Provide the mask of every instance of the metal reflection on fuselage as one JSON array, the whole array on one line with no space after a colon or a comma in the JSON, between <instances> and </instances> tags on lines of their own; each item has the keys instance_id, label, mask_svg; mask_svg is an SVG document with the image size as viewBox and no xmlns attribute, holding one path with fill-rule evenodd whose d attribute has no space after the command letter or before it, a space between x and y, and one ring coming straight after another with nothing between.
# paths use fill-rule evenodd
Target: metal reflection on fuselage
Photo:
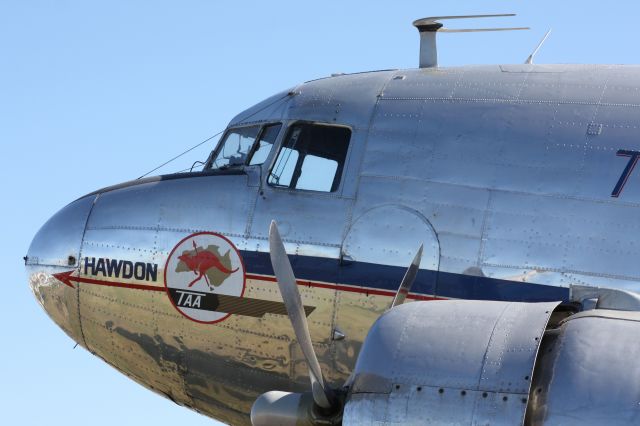
<instances>
[{"instance_id":1,"label":"metal reflection on fuselage","mask_svg":"<svg viewBox=\"0 0 640 426\"><path fill-rule=\"evenodd\" d=\"M634 173L623 173L624 189L611 196L629 159L615 155L620 149L637 152L639 73L635 67L517 66L424 70L400 70L342 76L306 83L287 95L282 93L232 120L229 127L281 123L283 127L263 165L162 177L125 184L79 199L54 216L35 237L27 259L31 285L44 309L74 340L142 384L213 417L235 424L244 424L255 397L268 390L306 390L308 371L294 339L269 262L267 236L269 221L277 219L297 278L318 357L330 383L340 385L350 373L369 326L388 306L415 248L425 243L423 261L409 300L449 298L515 301L567 300L571 282L637 289L640 250L630 231L640 226L640 186L633 183ZM288 127L299 121L348 126L352 131L344 169L335 191L324 193L269 186L267 177ZM346 338L333 341L335 328ZM595 122L600 132L588 132Z\"/></svg>"}]
</instances>

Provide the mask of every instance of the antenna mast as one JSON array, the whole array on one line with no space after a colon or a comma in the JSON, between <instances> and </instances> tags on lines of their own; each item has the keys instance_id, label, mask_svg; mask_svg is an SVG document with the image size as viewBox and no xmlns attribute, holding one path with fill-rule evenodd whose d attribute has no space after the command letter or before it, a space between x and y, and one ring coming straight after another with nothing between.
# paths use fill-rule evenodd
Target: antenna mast
<instances>
[{"instance_id":1,"label":"antenna mast","mask_svg":"<svg viewBox=\"0 0 640 426\"><path fill-rule=\"evenodd\" d=\"M515 16L515 14L494 14L490 15L477 15L428 17L416 20L412 23L418 30L420 34L420 45L419 68L430 68L438 66L437 53L436 32L447 32L451 33L460 32L485 32L498 31L521 30L528 30L528 27L498 28L464 29L447 29L443 28L443 24L437 21L451 19L483 18L500 17L506 17Z\"/></svg>"},{"instance_id":2,"label":"antenna mast","mask_svg":"<svg viewBox=\"0 0 640 426\"><path fill-rule=\"evenodd\" d=\"M534 50L528 57L525 62L525 64L533 64L533 60L535 56L538 52L550 34L552 30L553 29L549 29L537 46Z\"/></svg>"}]
</instances>

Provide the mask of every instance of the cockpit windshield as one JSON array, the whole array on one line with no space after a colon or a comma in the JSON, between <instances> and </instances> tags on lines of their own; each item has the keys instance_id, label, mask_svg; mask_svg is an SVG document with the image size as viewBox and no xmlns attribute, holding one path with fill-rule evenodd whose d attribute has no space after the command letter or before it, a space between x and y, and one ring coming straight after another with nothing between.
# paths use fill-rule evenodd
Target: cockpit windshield
<instances>
[{"instance_id":1,"label":"cockpit windshield","mask_svg":"<svg viewBox=\"0 0 640 426\"><path fill-rule=\"evenodd\" d=\"M244 165L251 149L252 149L260 130L260 126L250 126L231 130L227 133L222 142L215 158L209 168L217 169L224 168L235 165Z\"/></svg>"},{"instance_id":2,"label":"cockpit windshield","mask_svg":"<svg viewBox=\"0 0 640 426\"><path fill-rule=\"evenodd\" d=\"M208 169L222 169L234 166L247 165L260 165L265 161L272 147L281 128L281 123L276 124L248 126L232 129L228 131L219 145L214 157L206 167Z\"/></svg>"}]
</instances>

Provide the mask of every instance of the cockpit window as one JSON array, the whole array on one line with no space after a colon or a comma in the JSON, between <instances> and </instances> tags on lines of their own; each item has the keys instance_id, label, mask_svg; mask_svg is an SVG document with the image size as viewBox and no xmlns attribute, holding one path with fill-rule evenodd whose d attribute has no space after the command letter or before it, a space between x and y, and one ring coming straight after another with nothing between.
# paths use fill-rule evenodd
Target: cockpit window
<instances>
[{"instance_id":1,"label":"cockpit window","mask_svg":"<svg viewBox=\"0 0 640 426\"><path fill-rule=\"evenodd\" d=\"M272 147L275 142L281 128L281 124L270 125L265 126L260 137L258 143L254 147L253 153L250 159L249 165L259 165L264 163Z\"/></svg>"},{"instance_id":2,"label":"cockpit window","mask_svg":"<svg viewBox=\"0 0 640 426\"><path fill-rule=\"evenodd\" d=\"M257 125L238 128L229 130L219 145L215 157L206 168L211 169L221 169L233 166L244 165L259 165L264 163L276 139L281 127L280 123L263 126Z\"/></svg>"},{"instance_id":3,"label":"cockpit window","mask_svg":"<svg viewBox=\"0 0 640 426\"><path fill-rule=\"evenodd\" d=\"M270 185L289 188L327 192L333 192L337 190L340 182L352 131L345 127L306 123L298 123L291 126L269 176L268 181Z\"/></svg>"},{"instance_id":4,"label":"cockpit window","mask_svg":"<svg viewBox=\"0 0 640 426\"><path fill-rule=\"evenodd\" d=\"M226 135L224 139L220 144L217 154L211 165L211 168L218 169L236 165L244 165L260 131L261 126L250 126L231 130Z\"/></svg>"}]
</instances>

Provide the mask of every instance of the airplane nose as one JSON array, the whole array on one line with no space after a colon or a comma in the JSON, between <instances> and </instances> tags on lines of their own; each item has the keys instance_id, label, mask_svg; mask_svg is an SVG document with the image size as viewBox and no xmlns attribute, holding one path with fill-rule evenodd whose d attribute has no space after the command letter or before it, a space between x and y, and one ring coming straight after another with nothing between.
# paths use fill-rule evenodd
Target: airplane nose
<instances>
[{"instance_id":1,"label":"airplane nose","mask_svg":"<svg viewBox=\"0 0 640 426\"><path fill-rule=\"evenodd\" d=\"M48 220L36 234L32 241L25 259L25 264L28 277L29 285L37 300L50 317L73 339L77 342L84 345L80 325L77 290L72 283L56 278L56 274L62 274L74 271L78 268L81 244L88 217L96 196L92 195L76 200L59 211Z\"/></svg>"}]
</instances>

